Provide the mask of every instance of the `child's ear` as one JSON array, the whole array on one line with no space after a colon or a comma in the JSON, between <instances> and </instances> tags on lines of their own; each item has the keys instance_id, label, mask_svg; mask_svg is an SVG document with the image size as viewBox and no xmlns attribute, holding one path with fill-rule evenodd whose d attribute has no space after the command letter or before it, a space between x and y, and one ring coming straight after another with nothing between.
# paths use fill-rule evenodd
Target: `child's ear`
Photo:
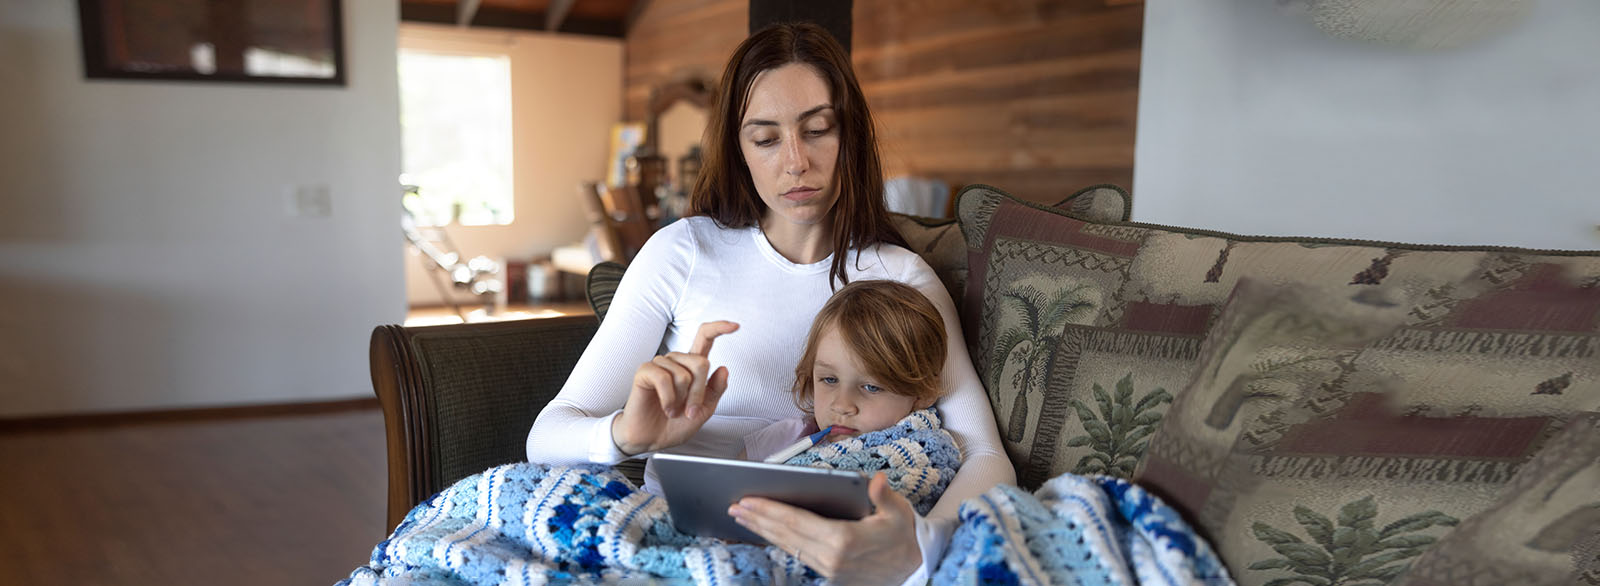
<instances>
[{"instance_id":1,"label":"child's ear","mask_svg":"<svg viewBox=\"0 0 1600 586\"><path fill-rule=\"evenodd\" d=\"M925 409L933 405L937 401L938 397L925 397L914 401L914 411Z\"/></svg>"}]
</instances>

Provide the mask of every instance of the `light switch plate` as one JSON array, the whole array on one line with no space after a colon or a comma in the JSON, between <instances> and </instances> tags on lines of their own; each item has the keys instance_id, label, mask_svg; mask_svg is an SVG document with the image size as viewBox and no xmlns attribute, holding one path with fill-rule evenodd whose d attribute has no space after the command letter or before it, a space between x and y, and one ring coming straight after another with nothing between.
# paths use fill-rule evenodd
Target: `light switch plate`
<instances>
[{"instance_id":1,"label":"light switch plate","mask_svg":"<svg viewBox=\"0 0 1600 586\"><path fill-rule=\"evenodd\" d=\"M289 187L286 194L287 214L293 217L328 217L332 215L332 207L330 190L326 184L308 184Z\"/></svg>"}]
</instances>

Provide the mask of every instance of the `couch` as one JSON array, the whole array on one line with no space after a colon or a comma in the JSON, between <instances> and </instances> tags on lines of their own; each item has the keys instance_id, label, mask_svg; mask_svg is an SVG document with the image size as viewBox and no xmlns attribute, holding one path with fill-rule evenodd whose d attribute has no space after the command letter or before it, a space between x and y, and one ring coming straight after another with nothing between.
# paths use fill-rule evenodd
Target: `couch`
<instances>
[{"instance_id":1,"label":"couch","mask_svg":"<svg viewBox=\"0 0 1600 586\"><path fill-rule=\"evenodd\" d=\"M957 219L894 218L910 245L934 267L959 307L969 352L989 394L1003 441L1025 488L1066 472L1130 477L1173 503L1212 542L1240 584L1274 586L1293 584L1547 584L1600 582L1600 252L1424 245L1317 238L1258 237L1129 221L1129 195L1114 186L1090 186L1052 207L1018 200L991 186L974 185L957 196ZM526 431L543 404L555 394L599 323L593 316L417 328L379 326L372 336L372 377L387 423L390 529L412 506L455 480L494 465L522 460ZM622 267L606 264L589 275L590 299L601 319Z\"/></svg>"}]
</instances>

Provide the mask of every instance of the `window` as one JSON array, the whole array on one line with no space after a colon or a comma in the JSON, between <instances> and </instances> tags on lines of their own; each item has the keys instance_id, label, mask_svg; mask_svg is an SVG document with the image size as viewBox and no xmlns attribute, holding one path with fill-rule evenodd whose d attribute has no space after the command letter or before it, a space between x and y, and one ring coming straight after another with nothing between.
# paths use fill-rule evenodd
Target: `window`
<instances>
[{"instance_id":1,"label":"window","mask_svg":"<svg viewBox=\"0 0 1600 586\"><path fill-rule=\"evenodd\" d=\"M403 49L398 54L403 158L400 183L419 187L416 194L405 195L404 204L421 226L510 224L513 218L510 64L509 56L449 54Z\"/></svg>"}]
</instances>

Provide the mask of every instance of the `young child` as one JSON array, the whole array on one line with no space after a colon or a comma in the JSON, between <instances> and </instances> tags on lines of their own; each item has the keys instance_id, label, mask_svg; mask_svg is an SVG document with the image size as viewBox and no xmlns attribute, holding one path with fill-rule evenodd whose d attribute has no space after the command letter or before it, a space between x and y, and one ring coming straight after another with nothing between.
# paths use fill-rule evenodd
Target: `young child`
<instances>
[{"instance_id":1,"label":"young child","mask_svg":"<svg viewBox=\"0 0 1600 586\"><path fill-rule=\"evenodd\" d=\"M745 437L745 459L860 471L869 475L884 470L892 487L907 498L920 515L929 512L959 465L959 453L931 407L943 393L940 377L946 354L946 335L941 315L929 300L914 288L894 281L868 280L854 282L838 290L818 313L812 324L791 391L804 416L779 421ZM814 448L812 438L826 432Z\"/></svg>"},{"instance_id":2,"label":"young child","mask_svg":"<svg viewBox=\"0 0 1600 586\"><path fill-rule=\"evenodd\" d=\"M840 289L818 313L809 332L806 347L795 370L796 381L792 390L796 404L807 414L802 417L781 420L745 438L745 459L763 460L821 430L830 429L823 443L888 428L914 412L930 407L943 393L939 377L946 354L945 330L938 310L918 290L894 281L871 280L854 282Z\"/></svg>"}]
</instances>

